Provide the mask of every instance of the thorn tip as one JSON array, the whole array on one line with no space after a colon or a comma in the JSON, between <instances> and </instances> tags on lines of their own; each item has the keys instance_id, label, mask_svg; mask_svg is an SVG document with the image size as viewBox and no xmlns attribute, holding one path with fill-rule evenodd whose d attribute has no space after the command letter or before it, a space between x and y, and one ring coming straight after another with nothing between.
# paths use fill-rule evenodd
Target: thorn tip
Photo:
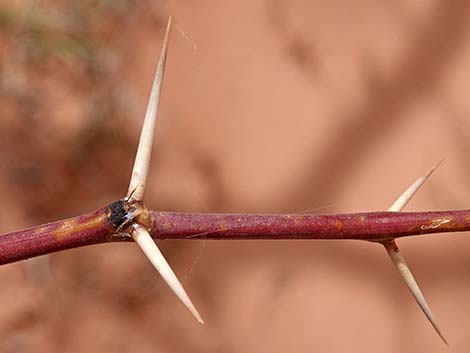
<instances>
[{"instance_id":1,"label":"thorn tip","mask_svg":"<svg viewBox=\"0 0 470 353\"><path fill-rule=\"evenodd\" d=\"M445 159L442 159L431 169L423 176L419 178L409 187L405 191L393 204L387 211L394 212L400 212L406 205L416 193L428 179L432 174L442 163Z\"/></svg>"}]
</instances>

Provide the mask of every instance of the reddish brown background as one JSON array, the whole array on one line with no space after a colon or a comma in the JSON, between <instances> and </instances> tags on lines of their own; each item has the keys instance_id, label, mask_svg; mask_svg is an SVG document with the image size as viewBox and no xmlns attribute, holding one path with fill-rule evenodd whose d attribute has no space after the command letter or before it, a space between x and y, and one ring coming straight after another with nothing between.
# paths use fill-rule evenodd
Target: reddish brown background
<instances>
[{"instance_id":1,"label":"reddish brown background","mask_svg":"<svg viewBox=\"0 0 470 353\"><path fill-rule=\"evenodd\" d=\"M406 187L444 157L445 163L408 207L410 211L469 208L470 190L470 1L259 1L225 2L123 1L85 1L66 6L57 1L0 1L0 198L0 233L86 212L124 195L167 17L175 16L147 199L148 207L164 210L235 212L295 212L310 209L328 213L386 209ZM379 246L355 241L237 242L168 241L159 243L207 323L200 327L168 289L133 244L114 244L73 250L0 268L0 352L223 352L466 352L470 344L470 239L468 234L441 235L400 240L401 246L451 346L447 348L434 333Z\"/></svg>"}]
</instances>

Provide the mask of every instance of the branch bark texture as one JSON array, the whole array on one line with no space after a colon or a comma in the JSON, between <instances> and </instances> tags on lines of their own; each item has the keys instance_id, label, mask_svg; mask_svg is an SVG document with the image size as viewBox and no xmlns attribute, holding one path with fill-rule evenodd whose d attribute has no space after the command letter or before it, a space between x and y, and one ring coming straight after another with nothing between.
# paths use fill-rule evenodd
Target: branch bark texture
<instances>
[{"instance_id":1,"label":"branch bark texture","mask_svg":"<svg viewBox=\"0 0 470 353\"><path fill-rule=\"evenodd\" d=\"M217 240L296 239L316 240L321 239L349 239L373 241L380 241L402 237L436 233L470 231L470 210L458 210L454 211L422 212L375 212L328 215L296 214L216 214L149 211L150 223L148 230L154 239L213 239ZM0 265L54 252L83 246L116 241L128 241L132 240L122 227L130 217L130 208L125 207L125 201L120 200L93 212L72 218L6 234L0 235Z\"/></svg>"},{"instance_id":2,"label":"branch bark texture","mask_svg":"<svg viewBox=\"0 0 470 353\"><path fill-rule=\"evenodd\" d=\"M189 213L151 212L152 222L151 234L156 239L215 239L220 240L233 239L237 240L260 239L348 239L375 241L410 236L435 233L466 231L470 230L470 210L454 211L420 212L378 212L326 215L298 214L279 214L275 215L261 214L207 214Z\"/></svg>"}]
</instances>

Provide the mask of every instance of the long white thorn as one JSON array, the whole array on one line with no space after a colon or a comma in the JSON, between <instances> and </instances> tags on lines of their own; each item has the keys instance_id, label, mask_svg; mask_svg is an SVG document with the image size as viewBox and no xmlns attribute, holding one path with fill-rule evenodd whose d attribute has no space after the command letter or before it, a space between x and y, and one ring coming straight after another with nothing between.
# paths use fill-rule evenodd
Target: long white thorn
<instances>
[{"instance_id":1,"label":"long white thorn","mask_svg":"<svg viewBox=\"0 0 470 353\"><path fill-rule=\"evenodd\" d=\"M447 341L443 335L432 313L432 312L425 299L420 288L417 283L404 258L401 254L395 240L391 240L383 244L390 258L400 274L410 291L414 298L425 315L437 333L446 345L448 345Z\"/></svg>"},{"instance_id":2,"label":"long white thorn","mask_svg":"<svg viewBox=\"0 0 470 353\"><path fill-rule=\"evenodd\" d=\"M140 225L136 224L133 224L130 231L133 238L150 261L154 267L160 274L172 290L187 308L202 325L204 322L184 289L166 260L146 229Z\"/></svg>"},{"instance_id":3,"label":"long white thorn","mask_svg":"<svg viewBox=\"0 0 470 353\"><path fill-rule=\"evenodd\" d=\"M159 102L160 98L166 60L170 29L171 27L171 16L168 23L154 79L148 103L137 152L127 195L129 199L136 201L142 201L145 191L154 136L155 125L157 116Z\"/></svg>"},{"instance_id":4,"label":"long white thorn","mask_svg":"<svg viewBox=\"0 0 470 353\"><path fill-rule=\"evenodd\" d=\"M437 333L446 345L449 344L443 335L433 315L431 310L426 301L423 294L416 281L404 258L401 254L396 242L394 239L383 242L383 244L390 258L419 306ZM400 212L443 161L443 159L425 175L417 179L394 203L387 211Z\"/></svg>"}]
</instances>

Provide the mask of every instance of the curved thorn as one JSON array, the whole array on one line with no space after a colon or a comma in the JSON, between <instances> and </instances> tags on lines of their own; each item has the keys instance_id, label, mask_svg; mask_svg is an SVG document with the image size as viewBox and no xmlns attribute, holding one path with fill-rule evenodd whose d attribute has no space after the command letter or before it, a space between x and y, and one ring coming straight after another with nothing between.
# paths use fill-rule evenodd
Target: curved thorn
<instances>
[{"instance_id":1,"label":"curved thorn","mask_svg":"<svg viewBox=\"0 0 470 353\"><path fill-rule=\"evenodd\" d=\"M397 269L414 298L425 315L435 330L447 346L448 344L441 331L415 279L404 258L401 254L396 241L392 239L382 243L394 265ZM440 165L443 161L442 159L438 164L431 169L427 174L417 179L394 203L387 211L400 212L432 174Z\"/></svg>"},{"instance_id":2,"label":"curved thorn","mask_svg":"<svg viewBox=\"0 0 470 353\"><path fill-rule=\"evenodd\" d=\"M171 17L169 17L164 40L151 91L148 103L137 152L127 195L129 199L136 201L142 201L145 190L148 173L156 120L162 85L167 54L167 50L171 25Z\"/></svg>"},{"instance_id":3,"label":"curved thorn","mask_svg":"<svg viewBox=\"0 0 470 353\"><path fill-rule=\"evenodd\" d=\"M433 315L431 310L426 301L416 281L399 249L395 241L391 240L383 243L384 246L390 258L400 274L413 296L419 306L437 333L446 345L448 345L447 341L443 335Z\"/></svg>"},{"instance_id":4,"label":"curved thorn","mask_svg":"<svg viewBox=\"0 0 470 353\"><path fill-rule=\"evenodd\" d=\"M159 273L172 290L186 307L202 325L204 323L200 315L194 306L192 302L163 255L155 243L146 229L140 225L136 224L133 224L130 232L132 237L150 261L154 267Z\"/></svg>"}]
</instances>

